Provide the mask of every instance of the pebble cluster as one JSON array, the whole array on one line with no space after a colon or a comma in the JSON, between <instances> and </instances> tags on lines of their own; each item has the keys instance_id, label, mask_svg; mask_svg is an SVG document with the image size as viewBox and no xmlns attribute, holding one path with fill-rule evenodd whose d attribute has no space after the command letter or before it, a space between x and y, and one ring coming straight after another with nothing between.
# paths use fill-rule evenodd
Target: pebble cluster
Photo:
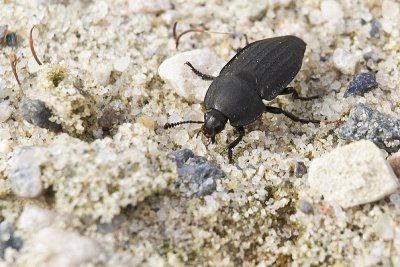
<instances>
[{"instance_id":1,"label":"pebble cluster","mask_svg":"<svg viewBox=\"0 0 400 267\"><path fill-rule=\"evenodd\" d=\"M400 2L392 0L347 1L343 0L299 1L258 0L254 1L161 0L75 1L40 0L12 2L0 0L0 156L0 266L343 266L400 266L400 195L398 178L400 174L399 85ZM192 124L165 130L163 124L184 120L203 120L203 99L210 83L195 75L184 62L189 62L203 73L216 76L224 65L245 43L244 33L251 41L293 33L308 43L302 68L291 84L302 95L321 95L319 99L308 101L294 100L289 96L278 97L270 103L302 117L321 120L320 125L296 123L282 115L266 114L246 128L246 135L234 151L234 164L228 164L226 145L236 137L229 123L213 145L199 132L200 124ZM176 29L178 34L192 27L233 34L225 35L192 33L182 36L178 49L171 33L175 21L179 21ZM38 65L29 48L29 29L37 24L33 36L36 53L44 64ZM16 69L21 85L17 84L9 61L14 53L17 59Z\"/></svg>"}]
</instances>

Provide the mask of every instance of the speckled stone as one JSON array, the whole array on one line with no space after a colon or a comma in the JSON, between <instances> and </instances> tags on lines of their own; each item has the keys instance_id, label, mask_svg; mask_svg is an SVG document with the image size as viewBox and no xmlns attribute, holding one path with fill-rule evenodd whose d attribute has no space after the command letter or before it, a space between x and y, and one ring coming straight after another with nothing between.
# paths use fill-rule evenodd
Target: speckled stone
<instances>
[{"instance_id":1,"label":"speckled stone","mask_svg":"<svg viewBox=\"0 0 400 267\"><path fill-rule=\"evenodd\" d=\"M191 195L199 197L211 194L216 188L216 180L224 176L224 172L218 168L211 165L205 158L193 155L193 152L188 149L184 149L174 153L173 157L176 163L179 177L177 181L178 186L184 185L189 187L189 191Z\"/></svg>"},{"instance_id":2,"label":"speckled stone","mask_svg":"<svg viewBox=\"0 0 400 267\"><path fill-rule=\"evenodd\" d=\"M361 73L357 75L354 75L350 81L345 92L344 97L347 97L357 95L361 95L377 87L378 85L374 73L369 72L367 73Z\"/></svg>"},{"instance_id":3,"label":"speckled stone","mask_svg":"<svg viewBox=\"0 0 400 267\"><path fill-rule=\"evenodd\" d=\"M395 152L399 150L400 146L400 119L384 114L374 110L362 103L358 103L351 111L348 119L344 125L339 130L339 137L346 140L358 140L365 139L370 140L380 147L390 152Z\"/></svg>"}]
</instances>

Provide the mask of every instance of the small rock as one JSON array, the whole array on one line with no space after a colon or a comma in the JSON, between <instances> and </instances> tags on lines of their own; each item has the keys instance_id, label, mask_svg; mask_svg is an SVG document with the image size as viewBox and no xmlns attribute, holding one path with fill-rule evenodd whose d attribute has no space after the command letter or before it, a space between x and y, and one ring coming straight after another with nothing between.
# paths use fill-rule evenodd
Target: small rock
<instances>
[{"instance_id":1,"label":"small rock","mask_svg":"<svg viewBox=\"0 0 400 267\"><path fill-rule=\"evenodd\" d=\"M392 240L394 237L394 230L393 219L387 214L382 214L381 216L376 223L374 229L375 227L375 231L376 235L386 241Z\"/></svg>"},{"instance_id":2,"label":"small rock","mask_svg":"<svg viewBox=\"0 0 400 267\"><path fill-rule=\"evenodd\" d=\"M386 20L395 20L399 17L400 13L400 6L396 1L388 0L383 0L382 3L382 17Z\"/></svg>"},{"instance_id":3,"label":"small rock","mask_svg":"<svg viewBox=\"0 0 400 267\"><path fill-rule=\"evenodd\" d=\"M320 7L322 15L322 19L323 17L325 21L330 22L334 22L342 20L344 14L341 6L337 1L331 0L326 0L321 3Z\"/></svg>"},{"instance_id":4,"label":"small rock","mask_svg":"<svg viewBox=\"0 0 400 267\"><path fill-rule=\"evenodd\" d=\"M33 100L25 98L21 102L19 106L23 117L25 121L41 128L49 129L54 132L59 132L62 130L62 126L59 124L50 120L53 114L51 109L47 107L43 101L39 100Z\"/></svg>"},{"instance_id":5,"label":"small rock","mask_svg":"<svg viewBox=\"0 0 400 267\"><path fill-rule=\"evenodd\" d=\"M311 188L315 189L323 195L327 201L337 202L342 208L347 208L379 200L392 193L398 188L399 184L398 180L385 158L381 150L370 141L362 140L336 149L320 158L317 158L312 161L310 166L308 180Z\"/></svg>"},{"instance_id":6,"label":"small rock","mask_svg":"<svg viewBox=\"0 0 400 267\"><path fill-rule=\"evenodd\" d=\"M358 61L357 57L341 48L336 48L333 54L333 62L336 68L344 74L349 74L347 75L354 73L355 68Z\"/></svg>"},{"instance_id":7,"label":"small rock","mask_svg":"<svg viewBox=\"0 0 400 267\"><path fill-rule=\"evenodd\" d=\"M369 32L371 37L379 38L380 36L380 31L382 27L379 21L375 20L372 20L370 26L371 27Z\"/></svg>"},{"instance_id":8,"label":"small rock","mask_svg":"<svg viewBox=\"0 0 400 267\"><path fill-rule=\"evenodd\" d=\"M25 198L34 198L42 194L43 188L41 177L41 171L40 166L45 160L45 152L43 148L37 147L19 147L15 152L13 156L10 160L10 170L8 175L8 179L11 185L12 190L17 196Z\"/></svg>"},{"instance_id":9,"label":"small rock","mask_svg":"<svg viewBox=\"0 0 400 267\"><path fill-rule=\"evenodd\" d=\"M397 152L393 154L387 159L394 172L397 176L398 177L400 177L400 151Z\"/></svg>"},{"instance_id":10,"label":"small rock","mask_svg":"<svg viewBox=\"0 0 400 267\"><path fill-rule=\"evenodd\" d=\"M100 233L105 234L111 233L117 230L121 224L123 224L127 219L125 215L121 214L113 218L111 222L109 223L100 223L98 224L98 228Z\"/></svg>"},{"instance_id":11,"label":"small rock","mask_svg":"<svg viewBox=\"0 0 400 267\"><path fill-rule=\"evenodd\" d=\"M35 233L40 230L53 224L56 217L54 213L49 210L36 205L26 204L18 220L18 228L26 232Z\"/></svg>"},{"instance_id":12,"label":"small rock","mask_svg":"<svg viewBox=\"0 0 400 267\"><path fill-rule=\"evenodd\" d=\"M386 150L392 153L398 151L400 147L400 129L400 120L396 118L379 112L370 108L362 103L358 103L351 111L348 120L339 130L339 137L346 140L357 140L366 139L372 141L381 148Z\"/></svg>"},{"instance_id":13,"label":"small rock","mask_svg":"<svg viewBox=\"0 0 400 267\"><path fill-rule=\"evenodd\" d=\"M69 232L52 227L48 227L39 231L31 240L32 255L38 254L39 255L46 255L45 261L42 266L55 266L60 267L79 266L99 256L101 250L98 244L94 241L75 232Z\"/></svg>"},{"instance_id":14,"label":"small rock","mask_svg":"<svg viewBox=\"0 0 400 267\"><path fill-rule=\"evenodd\" d=\"M36 61L34 58L29 58L28 61L27 66L28 72L32 74L38 72L40 70L40 66Z\"/></svg>"},{"instance_id":15,"label":"small rock","mask_svg":"<svg viewBox=\"0 0 400 267\"><path fill-rule=\"evenodd\" d=\"M261 20L264 16L265 18L267 8L268 6L268 1L266 0L252 0L254 1L249 1L246 5L247 17L248 17L250 21L256 21Z\"/></svg>"},{"instance_id":16,"label":"small rock","mask_svg":"<svg viewBox=\"0 0 400 267\"><path fill-rule=\"evenodd\" d=\"M313 212L313 207L311 203L305 200L300 200L298 206L300 210L301 211L306 214L312 214Z\"/></svg>"},{"instance_id":17,"label":"small rock","mask_svg":"<svg viewBox=\"0 0 400 267\"><path fill-rule=\"evenodd\" d=\"M17 36L15 32L11 32L6 35L6 44L9 46L13 46L13 47L17 45Z\"/></svg>"},{"instance_id":18,"label":"small rock","mask_svg":"<svg viewBox=\"0 0 400 267\"><path fill-rule=\"evenodd\" d=\"M8 101L5 101L0 103L0 123L2 123L8 120L10 117L12 113L12 109Z\"/></svg>"},{"instance_id":19,"label":"small rock","mask_svg":"<svg viewBox=\"0 0 400 267\"><path fill-rule=\"evenodd\" d=\"M12 226L8 221L2 221L0 224L0 258L4 259L5 251L7 248L11 248L17 250L19 250L22 246L22 240L18 237L15 236L14 233Z\"/></svg>"},{"instance_id":20,"label":"small rock","mask_svg":"<svg viewBox=\"0 0 400 267\"><path fill-rule=\"evenodd\" d=\"M295 167L295 176L298 178L300 178L307 173L307 168L304 163L305 162L299 161L297 161Z\"/></svg>"},{"instance_id":21,"label":"small rock","mask_svg":"<svg viewBox=\"0 0 400 267\"><path fill-rule=\"evenodd\" d=\"M102 110L102 114L100 118L99 119L99 125L103 130L108 131L110 130L120 123L123 117L120 111L116 110L112 105L106 105Z\"/></svg>"},{"instance_id":22,"label":"small rock","mask_svg":"<svg viewBox=\"0 0 400 267\"><path fill-rule=\"evenodd\" d=\"M203 101L211 81L205 81L193 73L189 67L184 63L189 61L198 70L206 74L213 75L217 75L224 65L225 63L220 59L209 49L199 49L180 53L167 59L159 66L158 71L159 75L165 82L169 83L173 90L175 90L177 94L192 102L202 103Z\"/></svg>"},{"instance_id":23,"label":"small rock","mask_svg":"<svg viewBox=\"0 0 400 267\"><path fill-rule=\"evenodd\" d=\"M309 15L309 19L310 23L314 25L318 25L322 23L324 20L324 19L320 10L314 9L310 11Z\"/></svg>"},{"instance_id":24,"label":"small rock","mask_svg":"<svg viewBox=\"0 0 400 267\"><path fill-rule=\"evenodd\" d=\"M151 130L154 130L155 128L155 123L154 119L153 119L150 117L146 115L141 115L141 116L137 118L137 122L141 123L143 125L147 128Z\"/></svg>"},{"instance_id":25,"label":"small rock","mask_svg":"<svg viewBox=\"0 0 400 267\"><path fill-rule=\"evenodd\" d=\"M369 91L378 86L375 75L373 73L367 72L369 73L361 73L357 75L354 75L350 81L345 92L344 97L347 97L355 95L361 95Z\"/></svg>"},{"instance_id":26,"label":"small rock","mask_svg":"<svg viewBox=\"0 0 400 267\"><path fill-rule=\"evenodd\" d=\"M184 149L174 153L173 156L177 166L177 170L179 177L177 183L178 186L182 185L187 186L188 195L197 197L211 194L216 188L216 180L224 176L225 175L222 170L211 165L204 157L194 156L193 152L188 149Z\"/></svg>"},{"instance_id":27,"label":"small rock","mask_svg":"<svg viewBox=\"0 0 400 267\"><path fill-rule=\"evenodd\" d=\"M123 72L129 65L131 61L130 57L129 56L125 56L125 57L120 58L115 61L113 66L116 71Z\"/></svg>"},{"instance_id":28,"label":"small rock","mask_svg":"<svg viewBox=\"0 0 400 267\"><path fill-rule=\"evenodd\" d=\"M97 66L92 75L96 84L102 86L106 86L109 84L112 70L112 66L106 64L102 64Z\"/></svg>"},{"instance_id":29,"label":"small rock","mask_svg":"<svg viewBox=\"0 0 400 267\"><path fill-rule=\"evenodd\" d=\"M391 195L390 194L389 200L390 198L390 201L394 204L397 209L399 209L400 207L400 195L399 193L395 193Z\"/></svg>"},{"instance_id":30,"label":"small rock","mask_svg":"<svg viewBox=\"0 0 400 267\"><path fill-rule=\"evenodd\" d=\"M137 13L160 13L171 8L171 5L169 0L149 0L145 1L137 0L130 0L129 3L129 9L134 12Z\"/></svg>"},{"instance_id":31,"label":"small rock","mask_svg":"<svg viewBox=\"0 0 400 267\"><path fill-rule=\"evenodd\" d=\"M8 25L2 25L4 26L0 26L0 44L2 44L4 40L7 33Z\"/></svg>"}]
</instances>

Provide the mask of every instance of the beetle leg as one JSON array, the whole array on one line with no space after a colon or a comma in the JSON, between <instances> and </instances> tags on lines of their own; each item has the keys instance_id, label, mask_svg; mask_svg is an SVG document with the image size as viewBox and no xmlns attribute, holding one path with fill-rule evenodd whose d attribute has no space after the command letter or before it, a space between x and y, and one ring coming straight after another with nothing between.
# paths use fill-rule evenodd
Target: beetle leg
<instances>
[{"instance_id":1,"label":"beetle leg","mask_svg":"<svg viewBox=\"0 0 400 267\"><path fill-rule=\"evenodd\" d=\"M204 80L213 80L217 77L211 75L205 74L201 72L195 68L194 67L190 62L185 62L185 65L189 66L193 72L195 74L200 77Z\"/></svg>"},{"instance_id":2,"label":"beetle leg","mask_svg":"<svg viewBox=\"0 0 400 267\"><path fill-rule=\"evenodd\" d=\"M306 97L299 96L298 92L292 87L287 87L283 89L283 91L279 94L282 95L292 94L292 98L294 99L305 100L305 101L319 98L321 96L317 95Z\"/></svg>"},{"instance_id":3,"label":"beetle leg","mask_svg":"<svg viewBox=\"0 0 400 267\"><path fill-rule=\"evenodd\" d=\"M233 162L232 155L232 151L235 146L240 142L245 134L245 130L244 127L237 127L236 129L238 130L239 134L239 135L233 142L228 145L228 155L229 163L232 164Z\"/></svg>"},{"instance_id":4,"label":"beetle leg","mask_svg":"<svg viewBox=\"0 0 400 267\"><path fill-rule=\"evenodd\" d=\"M321 121L312 119L306 119L300 118L293 114L287 111L281 109L281 108L269 106L266 106L265 108L265 112L267 112L275 114L282 114L294 121L296 122L307 123L311 122L314 123L318 123Z\"/></svg>"}]
</instances>

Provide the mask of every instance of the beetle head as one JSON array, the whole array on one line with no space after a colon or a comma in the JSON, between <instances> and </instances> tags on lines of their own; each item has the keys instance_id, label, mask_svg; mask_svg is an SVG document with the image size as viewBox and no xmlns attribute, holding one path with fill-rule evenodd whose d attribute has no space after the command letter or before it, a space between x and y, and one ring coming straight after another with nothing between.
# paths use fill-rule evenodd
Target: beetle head
<instances>
[{"instance_id":1,"label":"beetle head","mask_svg":"<svg viewBox=\"0 0 400 267\"><path fill-rule=\"evenodd\" d=\"M205 120L203 127L203 131L204 135L208 138L211 138L212 143L215 143L215 136L223 130L227 121L227 117L219 111L218 111L214 109L210 109L212 110L206 112L204 116L204 120Z\"/></svg>"}]
</instances>

